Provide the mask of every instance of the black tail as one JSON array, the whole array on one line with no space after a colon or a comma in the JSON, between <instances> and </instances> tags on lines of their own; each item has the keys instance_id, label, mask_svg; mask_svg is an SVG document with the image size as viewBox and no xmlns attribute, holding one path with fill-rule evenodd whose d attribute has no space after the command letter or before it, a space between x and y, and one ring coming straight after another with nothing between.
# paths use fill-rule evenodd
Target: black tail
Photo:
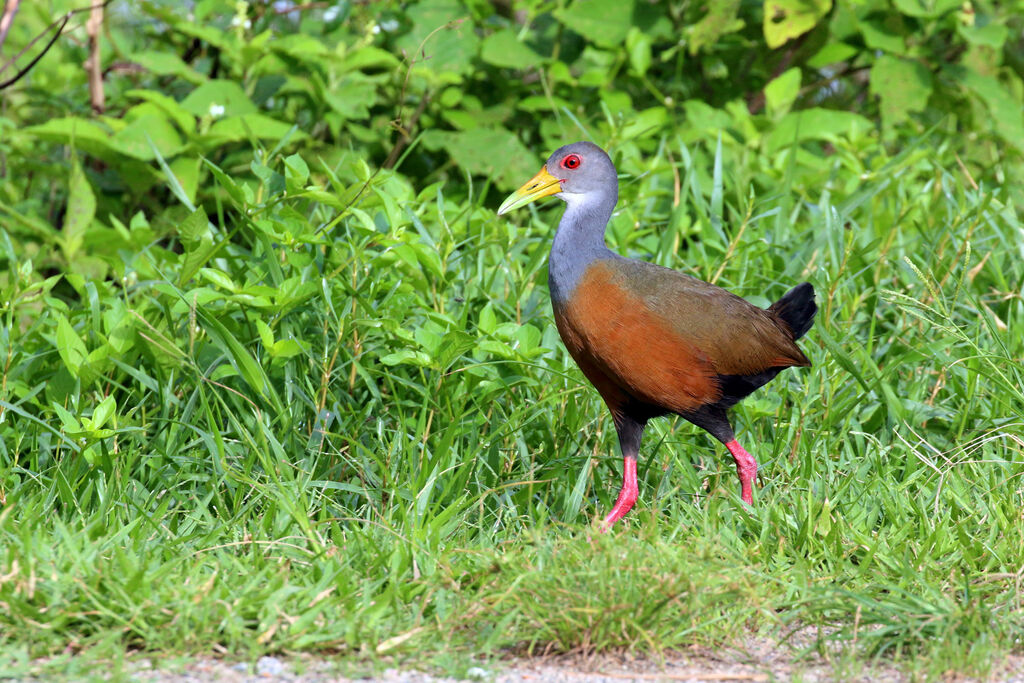
<instances>
[{"instance_id":1,"label":"black tail","mask_svg":"<svg viewBox=\"0 0 1024 683\"><path fill-rule=\"evenodd\" d=\"M792 331L794 340L799 339L812 327L814 318L818 309L814 299L814 290L810 283L805 282L796 286L769 307L769 311L785 322Z\"/></svg>"}]
</instances>

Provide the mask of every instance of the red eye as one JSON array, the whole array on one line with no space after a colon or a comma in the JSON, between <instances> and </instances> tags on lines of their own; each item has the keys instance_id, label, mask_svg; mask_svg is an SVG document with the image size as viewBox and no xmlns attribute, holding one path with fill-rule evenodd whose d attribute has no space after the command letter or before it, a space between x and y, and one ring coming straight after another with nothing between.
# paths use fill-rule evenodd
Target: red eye
<instances>
[{"instance_id":1,"label":"red eye","mask_svg":"<svg viewBox=\"0 0 1024 683\"><path fill-rule=\"evenodd\" d=\"M571 170L573 170L577 168L581 165L582 161L581 157L575 154L571 154L564 158L561 163L561 167Z\"/></svg>"}]
</instances>

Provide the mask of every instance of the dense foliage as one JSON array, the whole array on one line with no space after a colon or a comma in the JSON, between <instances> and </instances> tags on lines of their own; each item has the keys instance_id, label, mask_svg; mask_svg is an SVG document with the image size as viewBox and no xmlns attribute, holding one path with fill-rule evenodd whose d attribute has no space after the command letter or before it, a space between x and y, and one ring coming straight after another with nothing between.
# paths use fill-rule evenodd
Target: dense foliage
<instances>
[{"instance_id":1,"label":"dense foliage","mask_svg":"<svg viewBox=\"0 0 1024 683\"><path fill-rule=\"evenodd\" d=\"M1024 234L1018 213L1024 192L1024 4L933 0L657 2L634 0L289 4L203 0L190 5L154 1L109 3L98 45L106 104L92 110L86 13L74 14L53 47L0 99L0 662L98 645L187 651L333 648L344 652L499 648L655 648L727 640L744 629L813 625L874 653L929 653L908 663L927 672L988 667L1024 635L1018 572L1024 561L1024 333ZM611 503L618 466L602 405L563 351L550 317L544 272L555 209L496 220L496 203L536 171L549 150L579 138L608 147L622 176L621 202L607 235L615 249L711 279L763 306L804 278L819 291L820 317L804 344L816 367L784 376L736 411L745 441L766 466L756 510L739 505L731 466L702 433L661 421L644 443L640 507L615 540L588 540L584 523ZM45 48L48 27L75 1L23 2L1 52L28 51L4 72L5 79Z\"/></svg>"}]
</instances>

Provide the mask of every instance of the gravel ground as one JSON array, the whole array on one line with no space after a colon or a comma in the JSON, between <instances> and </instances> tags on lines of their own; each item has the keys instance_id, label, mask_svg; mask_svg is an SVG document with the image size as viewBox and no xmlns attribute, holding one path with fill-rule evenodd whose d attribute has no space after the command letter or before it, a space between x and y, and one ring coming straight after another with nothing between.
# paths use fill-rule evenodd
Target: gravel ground
<instances>
[{"instance_id":1,"label":"gravel ground","mask_svg":"<svg viewBox=\"0 0 1024 683\"><path fill-rule=\"evenodd\" d=\"M744 652L715 653L702 651L668 653L662 659L604 655L592 657L566 656L527 659L514 658L468 669L463 678L437 676L410 669L388 669L371 677L351 678L339 673L338 664L328 659L263 657L254 662L236 663L212 659L198 659L166 669L146 660L139 661L132 675L133 680L156 683L372 683L459 683L463 681L484 681L494 683L612 683L661 681L702 683L731 681L753 683L783 681L814 683L840 680L873 683L901 682L912 680L896 668L881 666L866 667L863 663L844 666L840 660L829 663L821 659L795 660L791 654L767 641L750 644ZM1015 657L1005 662L991 680L1009 683L1024 683L1024 657ZM973 679L950 675L945 680L965 683Z\"/></svg>"},{"instance_id":2,"label":"gravel ground","mask_svg":"<svg viewBox=\"0 0 1024 683\"><path fill-rule=\"evenodd\" d=\"M696 648L665 653L662 657L621 655L516 657L484 661L476 666L470 665L460 678L429 674L410 667L386 669L373 674L364 674L348 660L327 656L261 657L253 662L210 658L132 657L118 673L98 671L88 676L90 680L128 680L143 683L589 683L612 683L661 681L702 683L713 682L763 683L776 682L822 683L834 681L873 683L901 683L913 680L894 665L866 663L863 659L844 657L838 652L828 660L815 654L798 659L794 648L809 648L815 639L809 630L792 634L785 645L767 638L749 637L741 649L720 649ZM993 675L987 681L1006 683L1024 683L1024 656L1014 656L993 665ZM967 683L976 679L950 674L941 680L951 683ZM48 679L10 679L0 671L0 682L35 683Z\"/></svg>"}]
</instances>

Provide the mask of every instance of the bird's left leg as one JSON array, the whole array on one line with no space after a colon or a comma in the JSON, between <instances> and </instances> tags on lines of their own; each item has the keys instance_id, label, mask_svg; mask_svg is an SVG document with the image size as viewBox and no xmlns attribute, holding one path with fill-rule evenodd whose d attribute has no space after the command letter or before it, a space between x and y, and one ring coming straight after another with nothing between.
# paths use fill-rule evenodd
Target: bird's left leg
<instances>
[{"instance_id":1,"label":"bird's left leg","mask_svg":"<svg viewBox=\"0 0 1024 683\"><path fill-rule=\"evenodd\" d=\"M746 504L752 505L753 501L752 490L758 467L756 460L737 441L727 415L727 410L722 404L716 405L706 405L695 411L682 414L685 418L704 429L726 446L736 463L737 471L741 485L741 497Z\"/></svg>"},{"instance_id":2,"label":"bird's left leg","mask_svg":"<svg viewBox=\"0 0 1024 683\"><path fill-rule=\"evenodd\" d=\"M743 501L750 506L753 503L752 494L753 483L756 477L758 465L754 457L743 448L734 437L724 444L735 460L741 485L741 496Z\"/></svg>"},{"instance_id":3,"label":"bird's left leg","mask_svg":"<svg viewBox=\"0 0 1024 683\"><path fill-rule=\"evenodd\" d=\"M638 497L637 470L637 460L640 442L646 422L640 422L630 417L615 415L615 424L623 459L623 483L617 500L613 508L603 520L603 530L607 531L616 521L620 519L631 509Z\"/></svg>"}]
</instances>

